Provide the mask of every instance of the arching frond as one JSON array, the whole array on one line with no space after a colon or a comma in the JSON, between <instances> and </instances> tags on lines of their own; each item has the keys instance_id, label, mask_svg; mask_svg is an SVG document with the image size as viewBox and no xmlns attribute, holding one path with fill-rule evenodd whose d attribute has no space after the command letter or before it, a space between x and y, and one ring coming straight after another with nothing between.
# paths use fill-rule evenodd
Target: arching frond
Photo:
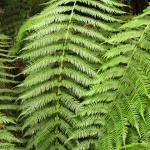
<instances>
[{"instance_id":1,"label":"arching frond","mask_svg":"<svg viewBox=\"0 0 150 150\"><path fill-rule=\"evenodd\" d=\"M104 126L104 132L102 136L99 141L98 148L107 149L109 146L109 149L123 149L121 148L130 149L149 149L149 136L143 136L150 131L147 127L147 118L145 114L149 106L148 101L150 97L149 83L150 83L149 77L150 58L149 53L149 49L148 45L150 33L150 25L147 20L149 17L149 9L147 8L141 16L133 18L129 23L125 24L121 27L122 31L119 33L111 37L108 41L112 44L112 48L105 53L106 63L102 66L102 70L100 75L96 82L97 83L105 85L108 81L105 79L109 80L114 81L116 78L119 82L115 90L113 88L114 98L110 105L108 114L106 117L107 126ZM110 84L108 89L114 85ZM109 72L112 75L105 75ZM108 138L110 142L105 142ZM94 89L93 93L96 91ZM115 70L118 68L118 71ZM104 75L109 76L105 77ZM98 90L101 91L101 88Z\"/></svg>"},{"instance_id":2,"label":"arching frond","mask_svg":"<svg viewBox=\"0 0 150 150\"><path fill-rule=\"evenodd\" d=\"M23 72L27 77L19 87L24 89L20 97L22 101L22 113L20 116L24 121L24 125L23 127L26 131L25 135L30 135L30 139L27 144L27 148L35 147L37 150L52 149L72 149L78 142L78 138L69 140L70 136L76 127L78 119L76 112L79 107L79 102L83 100L82 98L88 90L93 79L97 77L97 72L100 62L99 56L106 50L100 43L105 42L106 38L105 32L115 31L115 29L108 24L111 22L122 22L111 14L120 14L124 13L119 8L120 4L112 0L112 2L107 1L85 0L54 0L48 2L46 8L38 15L28 20L23 26L18 34L17 41L23 40L22 46L24 45L21 49L19 58L28 62L29 64ZM26 32L30 33L26 38L25 34ZM38 126L38 124L45 124L44 126ZM102 30L103 32L96 32ZM82 142L86 145L88 143ZM20 48L21 44L18 45Z\"/></svg>"},{"instance_id":3,"label":"arching frond","mask_svg":"<svg viewBox=\"0 0 150 150\"><path fill-rule=\"evenodd\" d=\"M77 147L77 149L85 150L90 149L95 149L95 146L98 139L101 135L99 131L101 130L99 130L105 123L104 117L108 112L109 103L113 100L114 94L110 91L117 89L118 85L118 84L117 80L111 81L113 80L108 80L106 84L102 84L94 87L93 90L89 91L85 91L83 95L82 94L84 100L82 102L79 106L77 110L77 118L76 127L75 131L71 134L71 137L67 140L70 141L73 139L78 140ZM102 43L107 41L107 34L109 34L115 31L115 30L112 26L113 23L116 22L119 24L120 20L116 19L116 17L111 18L114 14L118 14L123 13L119 8L122 5L113 1L90 1L82 0L84 1L80 1L89 8L83 9L80 11L83 13L88 13L88 15L96 16L100 20L95 22L93 19L93 17L91 22L87 16L83 18L83 16L78 17L79 20L75 20L77 21L85 23L85 20L88 24L92 24L92 28L97 27L94 30L98 29L97 33L99 33L95 36L93 36L95 32L91 32L91 28L90 26L89 35L91 37L96 38L95 43L95 45L92 40L87 40L88 42L85 46L84 42L83 45L95 52L99 55L102 56L104 53L105 55L106 47L101 44ZM97 82L97 76L96 76L90 81L89 85L99 82L98 80ZM106 9L104 13L104 7L101 7L101 5L107 6L111 8L115 10L113 11ZM98 11L94 11L96 12L91 11L89 7L93 9L96 7L100 8L99 13L98 15ZM103 76L104 81L110 78L111 79L111 73L110 75L109 73L110 77L106 77L106 72ZM33 30L36 26L38 29L41 25L39 22L39 25L33 25ZM75 12L79 10L78 5L79 5L77 0L77 10L75 6ZM122 70L118 73L118 77L122 75L121 71L123 72L123 70ZM98 99L99 97L99 102L103 101L105 103L98 103L97 97ZM100 61L101 59L100 63L102 63L103 59L101 56ZM114 69L114 73L116 71L117 73L117 66L115 71ZM81 43L82 45L81 39L79 43L80 44ZM108 93L107 94L104 92L108 91ZM86 33L84 32L80 32L84 34ZM93 95L93 91L95 95L94 97ZM111 95L113 97L108 97ZM76 19L76 16L73 17ZM58 2L58 4L60 3L62 2ZM46 21L44 24L46 25ZM109 24L111 21L111 25ZM100 47L99 45L98 43L100 43ZM91 56L93 55L91 52ZM70 35L70 33L67 34Z\"/></svg>"}]
</instances>

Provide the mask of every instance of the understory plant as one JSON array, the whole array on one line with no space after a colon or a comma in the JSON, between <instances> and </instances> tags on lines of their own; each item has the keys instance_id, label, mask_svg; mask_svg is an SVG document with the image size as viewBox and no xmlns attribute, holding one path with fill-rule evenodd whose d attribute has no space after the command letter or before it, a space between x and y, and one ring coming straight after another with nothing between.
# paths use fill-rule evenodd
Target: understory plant
<instances>
[{"instance_id":1,"label":"understory plant","mask_svg":"<svg viewBox=\"0 0 150 150\"><path fill-rule=\"evenodd\" d=\"M1 31L14 37L10 39L4 35L0 35L0 150L15 150L19 149L32 150L150 150L150 108L149 104L150 96L150 73L149 69L150 65L150 5L138 16L129 16L123 11L129 8L116 0L39 0L46 2L42 6L44 9L39 13L25 21L18 32L18 29L23 21L31 15L31 12L37 12L31 8L40 1L28 1L24 0L22 4L20 0L17 6L21 6L21 11L18 7L19 14L15 14L16 18L9 17L4 20ZM5 21L11 18L15 24L6 25ZM13 1L18 1L14 0L9 2L10 5L6 7L15 8ZM22 5L27 3L26 8ZM10 15L10 9L4 16L8 13ZM14 42L14 38L17 33L17 36ZM17 82L18 78L21 83ZM20 15L22 19L18 19Z\"/></svg>"},{"instance_id":2,"label":"understory plant","mask_svg":"<svg viewBox=\"0 0 150 150\"><path fill-rule=\"evenodd\" d=\"M14 76L10 73L13 68L8 65L8 64L13 62L13 60L12 56L7 55L7 49L9 46L9 41L10 39L6 36L2 34L0 34L0 150L19 150L17 147L17 142L18 144L21 142L14 134L17 128L15 128L15 117L14 112L18 109L16 104L15 103L15 102L17 98L15 96L16 91L13 89L9 88L10 86L10 84L14 84L17 82L13 80L14 78Z\"/></svg>"},{"instance_id":3,"label":"understory plant","mask_svg":"<svg viewBox=\"0 0 150 150\"><path fill-rule=\"evenodd\" d=\"M109 14L121 14L124 12L117 8L123 5L114 1L97 1L93 0L89 2L88 0L70 0L66 1L62 0L57 0L46 3L47 7L38 15L32 18L28 21L25 24L21 29L18 36L18 42L22 36L24 40L19 58L27 61L29 64L23 72L27 77L20 86L25 90L20 97L22 101L22 111L21 115L24 122L23 128L26 136L29 136L29 140L27 144L27 148L35 147L37 149L42 150L51 148L52 149L71 149L77 146L81 150L83 146L79 145L80 140L88 149L90 143L86 143L81 139L85 137L84 131L81 131L79 127L78 129L81 133L79 139L69 139L76 128L80 119L76 114L80 104L84 99L83 97L88 90L93 79L97 77L97 71L102 63L101 57L106 49L102 44L106 39L109 32L113 32L116 30L108 23L118 22L122 22L116 17ZM28 32L28 36L23 35Z\"/></svg>"},{"instance_id":4,"label":"understory plant","mask_svg":"<svg viewBox=\"0 0 150 150\"><path fill-rule=\"evenodd\" d=\"M133 18L130 22L126 23L119 28L119 33L110 37L107 41L111 45L110 47L103 56L105 60L100 68L98 77L93 83L91 90L87 94L85 101L81 105L79 113L83 119L85 132L87 134L92 132L87 130L88 125L98 128L99 137L99 141L97 145L97 149L108 150L130 149L133 150L143 149L146 150L150 148L150 139L149 108L149 101L150 95L149 90L150 76L149 72L150 62L149 49L150 51L150 37L149 39L150 31L150 24L149 19L150 7L147 7L142 14ZM84 122L87 115L91 118L89 122ZM97 127L97 123L101 125L100 127ZM95 118L98 116L100 118Z\"/></svg>"}]
</instances>

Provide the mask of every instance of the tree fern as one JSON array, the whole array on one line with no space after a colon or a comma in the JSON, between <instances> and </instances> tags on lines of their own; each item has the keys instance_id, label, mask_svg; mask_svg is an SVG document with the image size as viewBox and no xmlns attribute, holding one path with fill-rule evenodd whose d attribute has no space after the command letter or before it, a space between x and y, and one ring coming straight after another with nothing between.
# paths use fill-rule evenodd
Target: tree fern
<instances>
[{"instance_id":1,"label":"tree fern","mask_svg":"<svg viewBox=\"0 0 150 150\"><path fill-rule=\"evenodd\" d=\"M108 39L108 43L111 44L110 48L104 55L105 60L102 65L100 69L98 78L93 82L94 84L91 90L87 94L86 99L82 103L78 113L82 119L81 123L78 123L79 129L73 134L72 138L82 138L81 149L87 149L84 147L89 147L89 144L93 144L99 136L99 143L97 149L107 150L126 148L126 143L127 144L131 145L127 148L136 148L136 146L144 141L147 143L145 144L141 144L141 147L148 148L143 145L148 145L149 137L149 118L147 121L145 113L149 112L147 109L146 104L148 103L149 95L149 48L148 44L149 40L149 23L148 18L149 6L141 16L137 17L130 22L124 25L120 29L120 33L117 34Z\"/></svg>"},{"instance_id":2,"label":"tree fern","mask_svg":"<svg viewBox=\"0 0 150 150\"><path fill-rule=\"evenodd\" d=\"M16 124L15 123L14 116L11 114L14 112L12 111L17 109L17 105L13 104L16 99L16 97L14 97L14 92L16 92L12 89L9 89L8 86L10 83L14 83L16 82L12 80L14 76L5 71L11 69L11 67L7 66L8 63L12 62L11 56L9 56L8 57L6 48L9 46L7 40L8 42L8 38L6 36L2 35L0 35L0 149L3 150L15 150L19 149L15 146L15 143L20 143L20 141L11 133L12 129L12 125ZM14 130L13 131L14 133Z\"/></svg>"},{"instance_id":3,"label":"tree fern","mask_svg":"<svg viewBox=\"0 0 150 150\"><path fill-rule=\"evenodd\" d=\"M102 54L105 48L99 44L105 41L105 31L114 31L114 29L105 22L121 21L106 13L104 11L114 13L122 13L115 5L120 5L114 1L99 1L93 0L89 2L88 0L54 0L47 3L47 7L38 15L32 18L23 25L18 36L17 41L21 41L23 34L25 38L23 42L20 46L24 45L20 52L21 54L19 58L26 60L29 64L23 72L27 76L23 83L19 86L24 89L20 98L22 101L22 112L21 116L24 121L23 129L25 130L25 135L29 137L29 141L26 148L31 149L34 147L38 150L55 149L71 149L79 142L75 139L67 141L68 139L75 128L78 118L76 118L76 112L79 106L79 102L83 100L82 98L89 87L93 78L97 76L96 72L101 61L98 56ZM25 34L28 30L29 36L26 37ZM103 32L96 32L99 30L103 30ZM96 11L97 8L103 11Z\"/></svg>"},{"instance_id":4,"label":"tree fern","mask_svg":"<svg viewBox=\"0 0 150 150\"><path fill-rule=\"evenodd\" d=\"M82 69L80 70L91 76L95 75L85 66L86 65L81 63L81 59L77 61L81 64L76 64L76 62L72 62L77 55L93 63L97 62L93 55L93 49L99 57L100 62L101 64L103 60L102 55L106 50L106 46L105 48L101 43L106 42L107 36L112 32L116 31L113 27L113 23L119 23L122 21L116 18L111 15L122 14L124 13L119 8L122 4L112 1L85 1L75 1L76 3L74 7L74 14L72 14L72 22L69 28L69 32L73 31L75 35L72 35L72 33L68 33L68 37L71 41L66 43L69 50L75 53L70 62L72 64ZM41 39L38 39L35 44L33 42L26 47L22 49L22 58L26 58L30 60L34 57L42 56L46 54L52 54L57 52L61 48L58 44L42 48L38 50L36 44L41 44L40 46L47 44L56 42L53 40L62 40L65 34L58 34L62 30L68 30L66 24L57 23L49 25L53 21L58 22L62 22L61 18L66 21L66 17L55 14L57 17L57 21L54 20L55 16L53 16L45 21L46 15L51 15L51 12L57 13L60 11L70 11L71 9L69 4L74 1L67 1L67 6L59 8L58 6L62 4L65 1L60 1L55 3L49 1L50 6L44 10L41 17L33 18L26 23L22 29L18 37L18 41L20 41L20 37L22 37L22 34L28 25L33 32L33 34L25 39L28 40L34 39L37 37L42 38L43 42L40 43ZM74 127L75 131L70 135L67 137L69 138L66 143L72 140L78 140L77 145L77 149L93 149L97 140L99 136L99 127L104 124L102 115L106 113L107 105L95 105L94 104L90 107L83 107L83 112L78 111L79 104L77 110L79 117L77 114L77 120ZM46 66L51 63L61 60L60 56L55 58L50 56L46 56L46 57L38 59L38 61L24 71L26 73L35 69L39 72L43 66ZM78 78L74 79L78 82L86 85L90 85L91 81L86 80L81 76L83 75L78 75ZM58 72L57 69L52 71L50 67L48 76L43 73L43 77L54 75ZM34 76L31 76L32 81L37 80L38 83L44 79L36 79L37 72ZM40 89L44 89L40 87L36 86L37 92L34 94L41 92ZM44 39L43 35L51 33L52 32L50 40L49 35ZM112 93L108 93L108 95L103 95L103 98L107 98ZM30 51L26 52L29 48L35 49L34 51ZM84 52L87 48L90 50L88 54ZM38 19L42 17L44 21L39 22ZM80 92L83 93L82 98L88 90ZM39 32L34 33L34 30L38 28ZM29 79L24 85L27 83L29 84L32 83ZM48 83L47 81L45 85L49 85L45 89L50 85L51 81ZM67 71L66 76L69 77L69 71ZM88 101L91 101L92 97L88 97ZM41 30L40 29L43 25L45 28ZM86 35L87 36L83 39L82 35ZM82 100L84 105L87 101ZM70 57L67 53L66 59ZM42 72L48 71L44 68ZM27 94L23 95L28 97L29 91ZM57 5L57 9L54 9L56 4ZM33 24L31 28L29 24ZM75 71L71 70L72 74ZM51 11L48 11L50 7ZM98 21L97 18L101 18ZM94 39L94 42L90 39ZM92 68L96 68L93 65ZM81 78L81 81L77 80ZM32 90L31 94L34 92ZM74 93L77 95L79 93ZM42 103L42 98L40 102ZM57 30L57 34L55 33ZM105 84L103 87L105 88ZM81 121L83 118L83 122Z\"/></svg>"},{"instance_id":5,"label":"tree fern","mask_svg":"<svg viewBox=\"0 0 150 150\"><path fill-rule=\"evenodd\" d=\"M2 32L9 35L12 39L0 34L0 146L0 150L18 150L21 148L29 150L63 150L96 150L150 150L150 108L149 104L150 94L150 73L150 58L149 54L150 50L150 7L147 7L141 15L135 17L127 15L121 10L128 10L117 0L0 0L0 7L0 33ZM32 17L23 24L24 20L36 13L37 15ZM9 54L18 55L17 59ZM46 8L39 13L44 6ZM39 6L40 2L45 4ZM21 83L17 82L18 78ZM20 29L21 23L23 25ZM21 140L23 136L24 140Z\"/></svg>"},{"instance_id":6,"label":"tree fern","mask_svg":"<svg viewBox=\"0 0 150 150\"><path fill-rule=\"evenodd\" d=\"M112 43L112 48L105 53L106 61L101 68L101 72L99 77L95 82L97 85L91 90L90 95L97 94L106 94L111 92L112 96L112 102L107 109L108 111L105 118L105 125L101 132L103 133L100 138L98 149L119 149L123 148L130 149L138 149L140 144L141 149L149 149L149 118L147 118L148 108L148 101L150 97L149 92L149 68L150 64L149 49L148 45L149 41L150 28L148 19L150 10L148 7L143 14L137 17L133 18L133 20L126 24L121 27L122 31L119 33L113 36L108 40L111 45ZM96 102L99 104L99 97ZM107 102L104 98L100 105L103 101ZM103 86L101 85L105 85L105 91ZM87 105L92 105L91 102Z\"/></svg>"}]
</instances>

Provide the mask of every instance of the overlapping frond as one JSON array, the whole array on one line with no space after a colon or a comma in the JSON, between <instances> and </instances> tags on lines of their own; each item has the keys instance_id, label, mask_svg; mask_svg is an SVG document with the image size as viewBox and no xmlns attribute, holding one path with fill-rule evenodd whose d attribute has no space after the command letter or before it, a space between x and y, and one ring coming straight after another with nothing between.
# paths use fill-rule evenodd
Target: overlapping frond
<instances>
[{"instance_id":1,"label":"overlapping frond","mask_svg":"<svg viewBox=\"0 0 150 150\"><path fill-rule=\"evenodd\" d=\"M52 0L47 3L47 7L38 15L32 18L23 25L16 40L18 41L24 37L22 45L24 45L20 52L20 59L27 60L29 64L23 72L27 76L23 83L19 86L23 88L23 92L20 98L22 101L22 112L21 116L24 121L24 125L23 127L26 132L25 135L31 137L26 147L30 149L34 146L37 150L56 149L71 149L76 145L78 145L78 139L68 140L77 125L78 119L76 112L79 106L79 102L83 100L82 98L88 90L93 78L97 77L97 71L101 61L99 57L106 50L100 43L105 42L106 38L105 32L114 31L116 30L107 23L112 22L120 22L120 20L109 14L119 14L124 13L115 6L120 7L120 4L114 1L80 0ZM29 36L24 36L27 31ZM85 141L84 145L88 145ZM102 30L104 32L97 32Z\"/></svg>"},{"instance_id":2,"label":"overlapping frond","mask_svg":"<svg viewBox=\"0 0 150 150\"><path fill-rule=\"evenodd\" d=\"M82 119L81 123L77 123L79 128L79 133L78 131L73 134L72 138L77 138L82 139L83 145L81 142L81 149L88 149L93 148L93 143L95 143L95 139L99 138L99 143L96 149L107 150L116 150L125 148L132 149L136 149L139 144L142 149L148 148L149 144L149 126L147 122L149 121L146 114L149 112L147 105L150 97L149 92L149 82L150 84L149 75L150 60L149 51L149 41L150 33L149 20L148 22L149 16L148 15L149 9L147 8L144 13L145 15L138 16L128 23L123 25L120 29L120 33L117 34L108 39L108 43L111 44L110 48L104 55L104 61L100 69L98 77L91 83L95 84L87 94L85 101L82 102L79 111L78 110L79 115ZM86 144L83 142L87 140Z\"/></svg>"},{"instance_id":3,"label":"overlapping frond","mask_svg":"<svg viewBox=\"0 0 150 150\"><path fill-rule=\"evenodd\" d=\"M108 109L109 110L105 120L106 123L104 127L102 137L100 137L99 148L104 150L109 148L113 150L122 148L129 149L149 149L149 127L147 117L148 109L149 105L148 102L150 98L150 91L149 87L150 79L149 69L150 65L149 44L150 31L149 14L149 6L143 14L139 16L134 18L130 22L126 24L121 27L122 31L115 35L110 38L109 41L114 48L112 48L105 53L106 61L102 67L101 73L96 83L100 83L97 86L98 92L101 91L101 84L107 85L106 82L113 82L107 86L105 93L107 93L110 89L113 93L114 97ZM112 75L105 75L109 72ZM93 93L95 93L95 88L93 88Z\"/></svg>"},{"instance_id":4,"label":"overlapping frond","mask_svg":"<svg viewBox=\"0 0 150 150\"><path fill-rule=\"evenodd\" d=\"M10 82L12 84L16 82L12 80L15 77L8 72L12 69L7 64L10 62L12 62L12 57L7 55L7 50L6 50L9 45L8 44L8 39L6 36L2 35L0 35L0 150L18 150L15 143L20 143L20 142L11 132L11 126L15 124L14 116L13 113L14 113L13 110L17 111L17 105L15 105L16 96L15 98L13 89L10 89L9 86Z\"/></svg>"},{"instance_id":5,"label":"overlapping frond","mask_svg":"<svg viewBox=\"0 0 150 150\"><path fill-rule=\"evenodd\" d=\"M92 91L86 91L83 98L84 99L77 110L77 117L76 128L74 132L72 134L68 141L74 139L78 139L78 142L77 149L84 150L91 149L95 149L96 147L95 146L98 139L101 135L101 134L100 130L101 126L105 125L104 117L108 112L108 107L114 96L111 90L116 89L117 85L118 85L117 81L109 81L106 83L101 85L101 88L97 87L93 87L96 89L94 90L93 90L95 95L93 97ZM97 53L100 57L101 63L103 63L103 59L102 57L104 53L105 53L107 48L106 47L102 45L103 41L105 43L107 39L107 35L114 32L117 29L113 28L113 24L117 22L119 25L120 20L116 19L115 15L117 14L118 15L124 13L118 8L123 5L119 3L115 3L114 1L89 1L83 0L84 4L88 5L92 7L99 7L97 8L101 9L94 13L96 17L96 18L100 18L100 23L99 25L97 21L97 36L94 38L97 38L97 43L100 43L101 47L97 48L101 51L101 53L97 52ZM109 73L104 75L104 81L112 77ZM120 72L124 70L120 70L120 71L117 76L120 76ZM91 30L88 30L89 34L92 33ZM91 85L92 83L97 81L93 80L92 79ZM101 7L102 4L107 7ZM104 92L107 91L111 91L107 93ZM99 11L100 14L96 15ZM102 34L103 38L99 35ZM113 72L117 71L117 67L115 71ZM108 74L110 75L110 77L108 77ZM95 94L96 90L98 92ZM111 8L112 9L107 9L107 8ZM111 25L109 24L111 21ZM100 48L104 47L104 49ZM85 8L88 9L90 8ZM82 12L84 11L83 9ZM96 98L101 98L99 99Z\"/></svg>"},{"instance_id":6,"label":"overlapping frond","mask_svg":"<svg viewBox=\"0 0 150 150\"><path fill-rule=\"evenodd\" d=\"M117 0L2 0L1 4L0 13L3 17L0 17L0 32L10 35L12 39L0 34L0 150L18 150L21 148L28 150L114 150L150 150L150 107L149 103L150 97L150 33L150 5L145 9L141 15L135 17L131 16L124 16L124 5ZM127 19L132 18L129 22L124 23ZM31 14L32 17L23 23ZM10 53L17 56L16 60ZM37 8L40 3L45 3L42 5ZM10 45L14 45L10 50ZM43 7L46 7L39 13ZM21 83L17 82L18 78ZM18 35L15 40L16 33ZM23 25L20 29L21 23Z\"/></svg>"}]
</instances>

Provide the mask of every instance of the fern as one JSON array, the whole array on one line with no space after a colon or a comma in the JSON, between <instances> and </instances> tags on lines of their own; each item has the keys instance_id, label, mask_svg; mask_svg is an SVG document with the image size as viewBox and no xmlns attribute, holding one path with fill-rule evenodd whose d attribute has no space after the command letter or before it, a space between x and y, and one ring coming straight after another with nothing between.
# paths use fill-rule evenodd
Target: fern
<instances>
[{"instance_id":1,"label":"fern","mask_svg":"<svg viewBox=\"0 0 150 150\"><path fill-rule=\"evenodd\" d=\"M133 18L133 20L125 24L121 27L122 31L119 33L111 37L108 41L115 48L112 48L105 53L106 62L104 64L101 68L101 73L97 80L95 81L97 84L92 90L91 94L98 94L103 92L105 94L111 91L113 95L112 103L109 105L105 120L105 125L102 131L103 133L100 139L98 148L104 149L119 149L123 148L128 149L138 149L138 147L141 149L149 149L149 126L148 119L146 114L149 112L148 107L148 101L150 97L149 88L149 68L150 64L149 49L148 43L149 43L150 25L148 21L149 7L143 12L143 14L137 17ZM101 88L104 83L105 87L105 91ZM112 74L110 75L104 76L109 72ZM107 85L107 82L112 83ZM148 144L144 144L144 142Z\"/></svg>"},{"instance_id":2,"label":"fern","mask_svg":"<svg viewBox=\"0 0 150 150\"><path fill-rule=\"evenodd\" d=\"M47 7L38 15L30 19L23 26L18 34L17 41L23 40L23 43L18 46L23 46L20 52L20 59L26 60L29 64L23 72L27 77L19 87L24 89L20 97L22 101L22 112L20 116L24 121L23 129L25 130L25 135L30 138L27 144L27 149L32 149L34 146L37 150L52 149L71 149L78 144L78 139L68 140L76 127L78 120L76 116L76 111L78 110L79 104L83 99L82 98L88 90L91 83L92 79L97 77L97 73L98 67L101 62L98 56L102 55L105 49L100 43L105 42L106 36L104 32L115 31L112 27L107 24L107 22L121 22L117 19L105 12L117 13L121 14L123 12L114 6L117 5L121 6L114 1L98 1L94 0L90 1L86 0L54 0L47 3ZM24 36L28 31L29 36ZM103 11L96 11L97 8ZM97 32L99 30L103 30L103 32Z\"/></svg>"},{"instance_id":3,"label":"fern","mask_svg":"<svg viewBox=\"0 0 150 150\"><path fill-rule=\"evenodd\" d=\"M9 64L7 63L12 62L12 57L7 55L7 50L6 50L9 45L7 37L1 34L0 37L0 149L3 150L18 150L18 149L14 143L20 143L20 139L19 141L11 132L11 126L15 124L14 116L10 115L14 112L12 111L17 109L17 105L13 104L16 99L15 95L14 97L14 92L13 90L8 88L8 85L11 83L15 83L15 81L11 80L15 77L6 71L7 70L11 70L11 67L10 67L5 64Z\"/></svg>"},{"instance_id":4,"label":"fern","mask_svg":"<svg viewBox=\"0 0 150 150\"><path fill-rule=\"evenodd\" d=\"M0 34L0 150L18 150L22 148L29 150L76 150L150 150L150 108L149 104L150 94L150 73L149 69L150 65L150 5L145 9L141 15L133 17L128 15L124 16L125 12L123 12L125 5L115 0L12 0L1 0L0 5L0 33L8 34L12 39ZM24 20L36 13L37 14L26 21ZM16 80L21 80L21 84ZM39 6L37 6L41 3L45 3ZM13 56L17 55L17 59ZM45 8L41 11L44 6Z\"/></svg>"},{"instance_id":5,"label":"fern","mask_svg":"<svg viewBox=\"0 0 150 150\"><path fill-rule=\"evenodd\" d=\"M112 85L112 81L111 81L104 84L100 86L102 86L100 90L102 90L101 93L98 91L99 95L97 95L93 96L89 90L85 91L83 96L83 100L78 109L77 110L77 119L75 131L73 132L69 138L66 143L69 141L74 140L74 139L79 141L78 142L76 146L77 149L95 149L95 145L97 141L101 134L98 129L105 124L104 116L108 111L108 103L113 100L113 96L114 96L112 92L105 94L106 93L104 92L108 90L109 84L110 86ZM103 63L103 59L102 56L105 52L106 51L106 47L101 44L107 42L107 36L117 30L113 29L113 25L117 23L120 24L121 20L117 19L114 16L120 14L121 14L125 13L118 8L124 5L115 2L113 1L105 1L101 2L95 1L91 1L87 3L85 3L87 1L83 1L86 6L89 13L88 15L90 15L98 17L101 19L99 25L97 22L97 30L94 30L98 33L90 35L93 38L97 38L96 44L100 42L100 47L96 48L94 48L98 50L102 53L97 52L97 53L100 57L101 63ZM118 84L114 82L112 89L117 88ZM98 104L97 99L97 98L101 98L98 100L99 102L103 101L108 100L107 102ZM98 8L100 10L96 10L93 14L89 7L91 7L93 10ZM92 33L88 28L88 32L87 35ZM92 46L94 45L89 43L91 42L88 39L88 44ZM25 55L29 57L28 53L26 53ZM84 29L85 31L85 27L81 27ZM91 83L90 86L93 82L93 79ZM81 9L83 13L83 11L85 10ZM112 75L108 73L107 75ZM104 76L107 78L106 74ZM88 93L88 96L85 94ZM93 55L92 52L91 55ZM100 48L103 47L105 48ZM107 77L110 78L112 77Z\"/></svg>"},{"instance_id":6,"label":"fern","mask_svg":"<svg viewBox=\"0 0 150 150\"><path fill-rule=\"evenodd\" d=\"M137 145L132 143L139 143L143 149L145 148L144 143L142 146L142 142L148 143L145 145L149 145L149 122L148 124L149 118L144 114L149 112L148 107L149 91L149 68L150 64L149 57L149 21L148 23L149 6L144 12L145 15L138 16L128 23L123 25L120 29L120 33L117 34L108 39L108 44L111 44L110 48L104 55L104 61L100 69L98 77L93 83L94 84L82 103L78 113L82 121L77 123L79 129L73 134L72 138L78 138L83 140L80 145L81 149L93 149L93 143L96 143L97 138L99 138L99 143L97 149L108 150L121 149L125 148L128 144L135 150Z\"/></svg>"}]
</instances>

